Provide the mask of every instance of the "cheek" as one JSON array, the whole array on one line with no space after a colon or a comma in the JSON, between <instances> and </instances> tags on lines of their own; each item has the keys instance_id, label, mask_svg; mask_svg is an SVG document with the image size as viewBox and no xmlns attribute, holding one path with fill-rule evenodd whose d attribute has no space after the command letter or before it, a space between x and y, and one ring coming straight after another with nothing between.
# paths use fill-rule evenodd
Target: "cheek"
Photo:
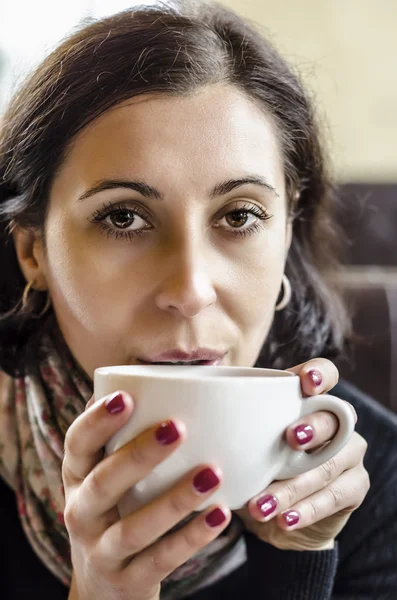
<instances>
[{"instance_id":1,"label":"cheek","mask_svg":"<svg viewBox=\"0 0 397 600\"><path fill-rule=\"evenodd\" d=\"M241 317L246 326L257 327L259 322L267 322L273 313L280 289L280 281L282 277L283 269L283 260L273 261L265 265L252 264L250 270L242 275L241 282L238 291L234 296L234 300L239 303Z\"/></svg>"},{"instance_id":2,"label":"cheek","mask_svg":"<svg viewBox=\"0 0 397 600\"><path fill-rule=\"evenodd\" d=\"M137 269L137 265L141 264L131 252L127 244L116 244L105 237L100 242L75 233L74 227L68 227L60 221L49 228L47 239L49 262L49 286L55 309L60 316L77 320L85 329L92 330L97 328L114 330L125 325L125 321L140 301L140 296L144 293L147 276L143 265Z\"/></svg>"},{"instance_id":3,"label":"cheek","mask_svg":"<svg viewBox=\"0 0 397 600\"><path fill-rule=\"evenodd\" d=\"M247 251L236 259L231 269L232 276L228 279L230 284L226 284L230 305L231 312L236 314L237 309L239 319L244 328L258 328L258 324L262 323L266 325L273 316L274 308L279 295L286 255L285 246L279 242L284 239L285 233L281 228L278 232L272 231L259 236L260 240Z\"/></svg>"}]
</instances>

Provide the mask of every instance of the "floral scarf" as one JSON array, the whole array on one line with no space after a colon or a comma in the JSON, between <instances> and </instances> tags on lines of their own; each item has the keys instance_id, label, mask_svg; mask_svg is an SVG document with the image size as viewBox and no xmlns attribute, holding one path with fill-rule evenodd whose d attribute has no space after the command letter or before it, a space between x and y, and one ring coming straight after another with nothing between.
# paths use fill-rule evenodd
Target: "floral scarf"
<instances>
[{"instance_id":1,"label":"floral scarf","mask_svg":"<svg viewBox=\"0 0 397 600\"><path fill-rule=\"evenodd\" d=\"M72 569L69 540L63 517L65 498L61 474L65 434L71 424L84 410L86 404L93 394L92 382L74 360L58 327L54 326L51 334L44 334L40 342L45 350L36 372L22 377L12 378L0 370L0 475L15 492L19 515L23 529L32 548L47 568L68 587L71 583ZM237 568L246 561L246 550L240 518L233 516L232 521L220 536L162 581L161 600L176 600L216 582ZM189 520L191 515L172 530L178 529Z\"/></svg>"}]
</instances>

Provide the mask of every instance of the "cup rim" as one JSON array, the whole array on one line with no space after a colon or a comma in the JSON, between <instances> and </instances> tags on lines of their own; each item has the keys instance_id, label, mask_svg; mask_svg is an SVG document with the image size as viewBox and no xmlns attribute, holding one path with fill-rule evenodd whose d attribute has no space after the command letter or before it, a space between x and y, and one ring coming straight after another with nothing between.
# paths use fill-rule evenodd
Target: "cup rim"
<instances>
[{"instance_id":1,"label":"cup rim","mask_svg":"<svg viewBox=\"0 0 397 600\"><path fill-rule=\"evenodd\" d=\"M116 365L95 368L94 376L101 375L115 375L123 377L134 375L138 375L144 377L174 379L181 379L184 370L189 369L189 374L188 379L192 380L200 379L200 381L211 379L213 374L217 380L218 374L222 374L222 379L232 380L241 379L270 379L274 382L299 377L295 373L276 369L253 367L229 366L225 365L213 366L206 366L194 365L184 366L180 365L176 366L170 365ZM233 373L233 369L241 371L238 375ZM202 375L206 375L205 379Z\"/></svg>"}]
</instances>

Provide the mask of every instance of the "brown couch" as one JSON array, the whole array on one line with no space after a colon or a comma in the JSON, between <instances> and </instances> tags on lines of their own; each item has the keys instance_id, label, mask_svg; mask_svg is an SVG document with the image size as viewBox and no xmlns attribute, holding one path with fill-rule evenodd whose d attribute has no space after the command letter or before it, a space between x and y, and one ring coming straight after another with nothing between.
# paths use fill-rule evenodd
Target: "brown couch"
<instances>
[{"instance_id":1,"label":"brown couch","mask_svg":"<svg viewBox=\"0 0 397 600\"><path fill-rule=\"evenodd\" d=\"M353 383L387 407L397 413L397 275L379 272L371 272L365 269L357 272L352 268L345 272L345 287L347 300L353 314L353 329L355 337L351 354L338 364L341 376Z\"/></svg>"},{"instance_id":2,"label":"brown couch","mask_svg":"<svg viewBox=\"0 0 397 600\"><path fill-rule=\"evenodd\" d=\"M349 304L354 314L353 323L356 336L352 355L340 365L341 376L345 377L386 406L397 412L397 184L362 184L345 184L340 187L340 213L339 220L349 244L347 249L346 268L342 279Z\"/></svg>"}]
</instances>

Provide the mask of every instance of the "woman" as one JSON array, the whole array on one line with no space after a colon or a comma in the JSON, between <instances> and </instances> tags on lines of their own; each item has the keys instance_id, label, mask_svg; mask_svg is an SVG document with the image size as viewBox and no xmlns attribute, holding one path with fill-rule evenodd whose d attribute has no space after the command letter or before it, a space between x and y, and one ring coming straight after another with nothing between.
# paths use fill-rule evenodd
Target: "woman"
<instances>
[{"instance_id":1,"label":"woman","mask_svg":"<svg viewBox=\"0 0 397 600\"><path fill-rule=\"evenodd\" d=\"M338 385L333 392L353 404L359 414L357 430L340 454L323 466L288 481L274 482L233 516L227 506L215 505L198 515L193 511L222 484L222 474L203 464L150 505L120 520L116 507L119 498L179 446L187 433L183 422L161 422L110 457L103 458L103 445L133 414L133 399L123 391L92 404L92 374L98 366L148 362L211 361L226 365L294 367L306 396L328 391L337 384L338 372L330 360L340 353L348 330L344 309L331 277L335 267L331 213L334 200L311 107L296 76L272 47L240 18L217 5L195 5L190 9L136 9L90 24L66 40L36 71L12 101L4 119L0 144L1 196L1 455L3 535L10 540L1 569L6 598L91 600L181 598L274 598L281 599L394 598L397 589L396 470L396 419L349 385ZM291 448L313 450L333 438L338 425L329 413L318 413L290 425L285 436Z\"/></svg>"}]
</instances>

